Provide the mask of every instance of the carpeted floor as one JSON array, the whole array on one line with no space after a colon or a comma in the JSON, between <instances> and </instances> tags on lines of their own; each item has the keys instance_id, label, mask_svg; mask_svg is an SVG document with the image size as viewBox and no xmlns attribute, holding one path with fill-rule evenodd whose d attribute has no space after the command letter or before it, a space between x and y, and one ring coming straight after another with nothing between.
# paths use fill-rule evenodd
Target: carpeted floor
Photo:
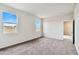
<instances>
[{"instance_id":1,"label":"carpeted floor","mask_svg":"<svg viewBox=\"0 0 79 59\"><path fill-rule=\"evenodd\" d=\"M4 49L0 51L0 55L77 55L77 52L75 47L72 43L71 41L70 43L70 41L66 39L62 40L51 39L47 38L42 38L35 40L31 41L18 45L8 48Z\"/></svg>"}]
</instances>

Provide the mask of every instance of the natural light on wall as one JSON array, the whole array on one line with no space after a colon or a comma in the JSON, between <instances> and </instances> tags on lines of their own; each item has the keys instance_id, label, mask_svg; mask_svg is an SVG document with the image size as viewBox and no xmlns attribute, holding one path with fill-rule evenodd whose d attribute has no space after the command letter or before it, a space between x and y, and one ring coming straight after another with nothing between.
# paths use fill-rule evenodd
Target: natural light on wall
<instances>
[{"instance_id":1,"label":"natural light on wall","mask_svg":"<svg viewBox=\"0 0 79 59\"><path fill-rule=\"evenodd\" d=\"M16 31L17 18L16 14L15 14L8 12L4 12L2 13L3 15L3 32L6 33L15 33Z\"/></svg>"}]
</instances>

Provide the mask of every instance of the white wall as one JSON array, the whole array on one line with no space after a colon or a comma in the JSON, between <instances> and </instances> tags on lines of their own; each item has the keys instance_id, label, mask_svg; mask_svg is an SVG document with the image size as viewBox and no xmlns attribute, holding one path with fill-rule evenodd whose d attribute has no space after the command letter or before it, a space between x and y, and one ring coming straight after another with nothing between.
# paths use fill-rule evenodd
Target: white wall
<instances>
[{"instance_id":1,"label":"white wall","mask_svg":"<svg viewBox=\"0 0 79 59\"><path fill-rule=\"evenodd\" d=\"M75 9L74 15L75 23L75 45L78 53L79 55L79 4L76 4Z\"/></svg>"},{"instance_id":2,"label":"white wall","mask_svg":"<svg viewBox=\"0 0 79 59\"><path fill-rule=\"evenodd\" d=\"M53 17L51 17L44 19L44 25L43 23L44 30L43 28L44 34L45 38L46 37L59 39L63 40L64 28L64 20L72 20L72 13L68 13L70 14L61 15Z\"/></svg>"},{"instance_id":3,"label":"white wall","mask_svg":"<svg viewBox=\"0 0 79 59\"><path fill-rule=\"evenodd\" d=\"M41 36L41 32L36 32L35 25L35 19L39 19L39 18L33 15L26 12L15 9L4 5L0 4L0 9L7 10L11 10L12 12L16 12L16 13L18 17L18 26L17 24L18 29L17 27L18 31L19 32L15 33L4 34L2 30L3 30L2 27L2 25L0 25L0 48L6 47L12 45L26 41L31 40L33 39ZM0 16L0 23L2 23L2 19ZM1 12L0 11L0 13L1 13Z\"/></svg>"}]
</instances>

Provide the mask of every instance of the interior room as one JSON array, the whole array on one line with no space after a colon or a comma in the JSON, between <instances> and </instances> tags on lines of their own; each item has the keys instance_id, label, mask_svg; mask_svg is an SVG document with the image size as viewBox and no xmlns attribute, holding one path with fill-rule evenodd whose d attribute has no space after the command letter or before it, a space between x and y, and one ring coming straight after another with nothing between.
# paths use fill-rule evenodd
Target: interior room
<instances>
[{"instance_id":1,"label":"interior room","mask_svg":"<svg viewBox=\"0 0 79 59\"><path fill-rule=\"evenodd\" d=\"M72 43L73 41L73 21L71 20L67 21L64 21L64 39L69 39Z\"/></svg>"},{"instance_id":2,"label":"interior room","mask_svg":"<svg viewBox=\"0 0 79 59\"><path fill-rule=\"evenodd\" d=\"M79 53L79 5L77 2L76 4L72 3L0 3L0 55L78 55ZM72 22L75 21L74 23Z\"/></svg>"}]
</instances>

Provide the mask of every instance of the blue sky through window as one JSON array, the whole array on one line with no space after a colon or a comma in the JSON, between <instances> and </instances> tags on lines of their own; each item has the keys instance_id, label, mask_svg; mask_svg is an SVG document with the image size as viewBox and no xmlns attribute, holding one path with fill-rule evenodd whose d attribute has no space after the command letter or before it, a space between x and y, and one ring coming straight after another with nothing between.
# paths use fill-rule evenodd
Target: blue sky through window
<instances>
[{"instance_id":1,"label":"blue sky through window","mask_svg":"<svg viewBox=\"0 0 79 59\"><path fill-rule=\"evenodd\" d=\"M12 23L16 24L17 20L16 21L17 17L17 16L13 14L7 12L3 12L3 22L6 23Z\"/></svg>"}]
</instances>

